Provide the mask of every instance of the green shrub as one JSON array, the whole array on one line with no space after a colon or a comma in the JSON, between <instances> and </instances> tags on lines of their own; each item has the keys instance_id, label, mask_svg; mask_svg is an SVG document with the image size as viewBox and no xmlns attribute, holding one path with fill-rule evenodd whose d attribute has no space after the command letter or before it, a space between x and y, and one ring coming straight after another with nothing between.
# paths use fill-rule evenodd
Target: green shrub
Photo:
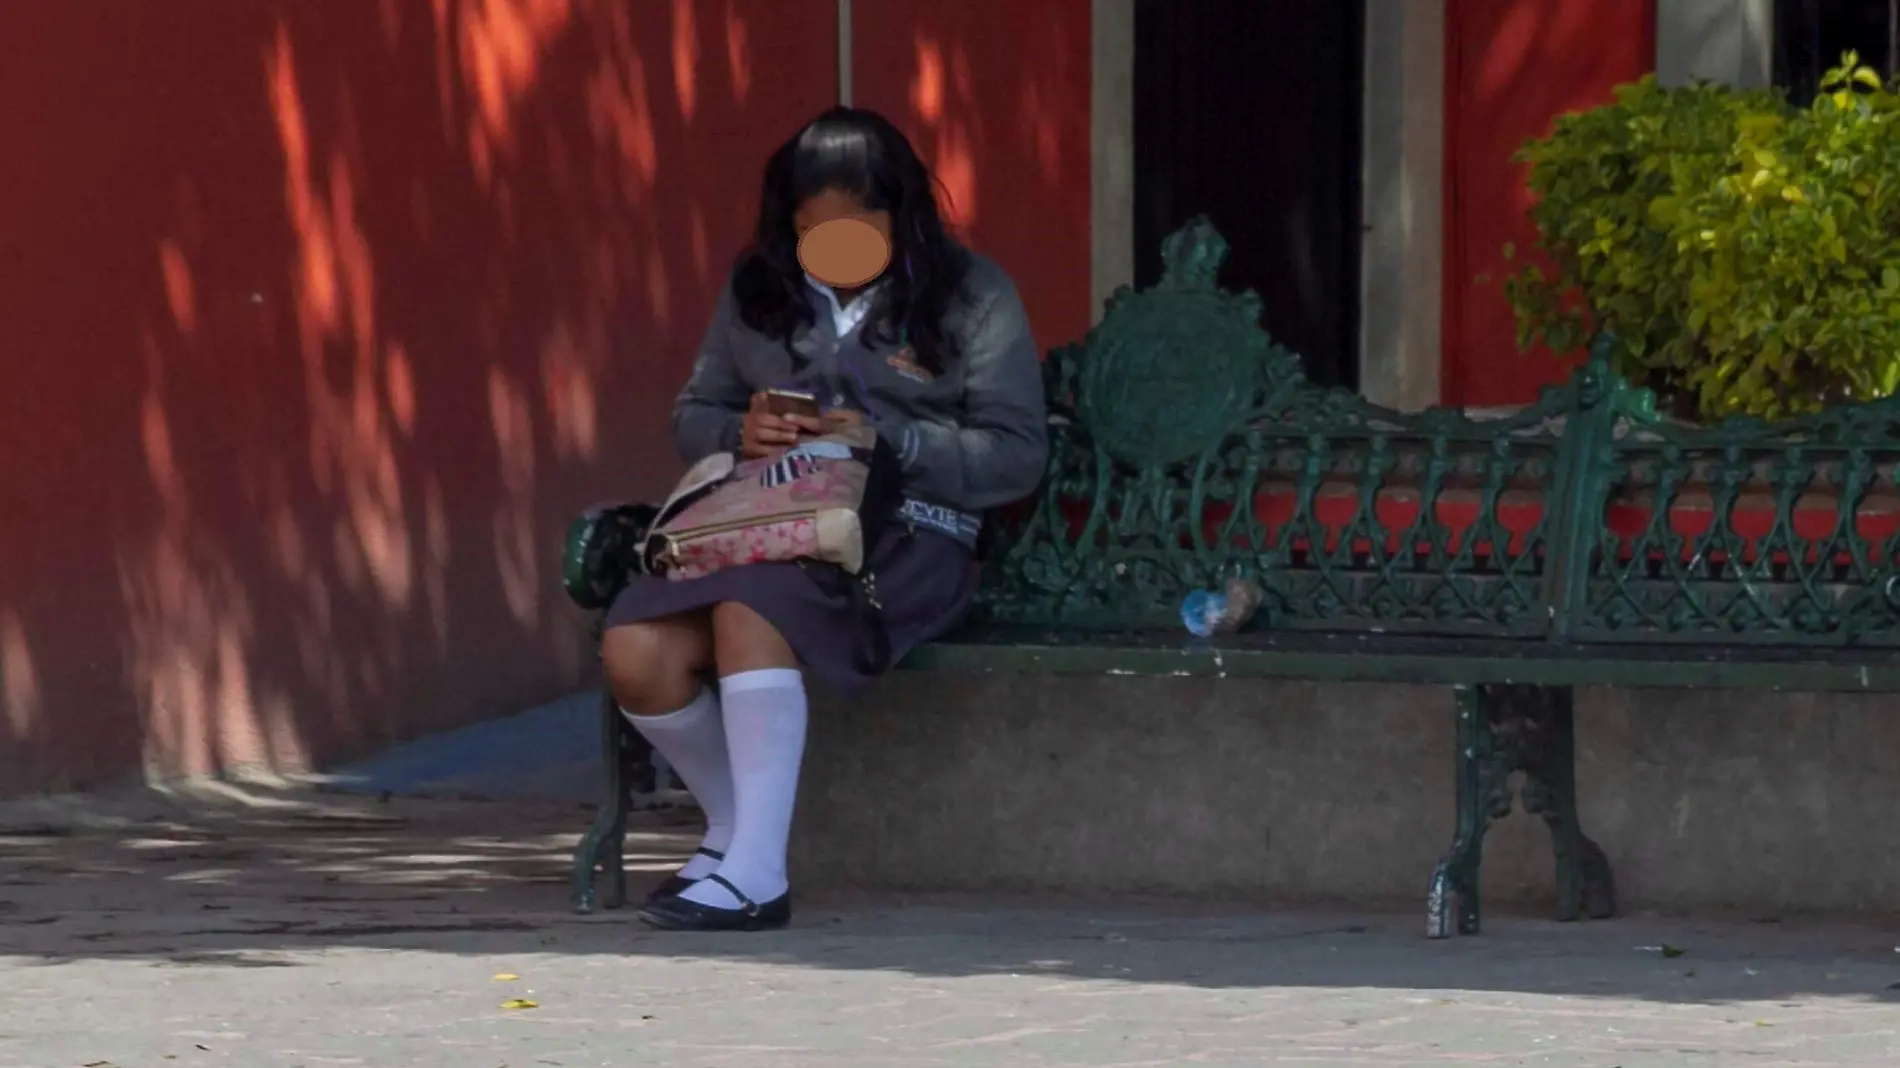
<instances>
[{"instance_id":1,"label":"green shrub","mask_svg":"<svg viewBox=\"0 0 1900 1068\"><path fill-rule=\"evenodd\" d=\"M1528 143L1518 158L1531 164L1532 216L1553 273L1531 262L1505 281L1523 349L1540 342L1560 353L1576 351L1597 328L1616 336L1615 368L1680 415L1715 418L1740 412L1774 419L1843 401L1887 396L1900 385L1900 99L1850 53L1808 109L1793 108L1779 94L1703 84L1664 90L1650 77L1618 88L1613 104L1559 118L1550 137Z\"/></svg>"}]
</instances>

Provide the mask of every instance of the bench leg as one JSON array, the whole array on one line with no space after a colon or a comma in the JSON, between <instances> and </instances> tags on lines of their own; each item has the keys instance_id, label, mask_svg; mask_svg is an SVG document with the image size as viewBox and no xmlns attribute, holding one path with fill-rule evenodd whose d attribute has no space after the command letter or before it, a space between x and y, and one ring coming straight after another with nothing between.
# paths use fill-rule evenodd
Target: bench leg
<instances>
[{"instance_id":1,"label":"bench leg","mask_svg":"<svg viewBox=\"0 0 1900 1068\"><path fill-rule=\"evenodd\" d=\"M1480 878L1483 837L1491 822L1509 815L1513 804L1512 773L1524 773L1524 810L1543 819L1552 834L1560 921L1611 916L1616 911L1613 883L1607 859L1599 847L1582 833L1576 806L1574 718L1574 698L1571 688L1515 685L1457 686L1457 822L1453 845L1434 871L1428 902L1428 937L1441 938L1451 935L1455 905L1457 933L1470 935L1480 931Z\"/></svg>"},{"instance_id":2,"label":"bench leg","mask_svg":"<svg viewBox=\"0 0 1900 1068\"><path fill-rule=\"evenodd\" d=\"M1575 769L1574 693L1569 687L1544 689L1544 706L1530 728L1536 739L1523 747L1521 769L1525 774L1522 798L1526 812L1540 816L1550 830L1556 864L1559 921L1574 921L1584 915L1596 920L1613 916L1616 910L1613 878L1606 855L1582 831L1577 805Z\"/></svg>"},{"instance_id":3,"label":"bench leg","mask_svg":"<svg viewBox=\"0 0 1900 1068\"><path fill-rule=\"evenodd\" d=\"M595 819L577 846L573 863L571 901L577 913L591 914L598 905L611 909L622 907L627 900L624 860L624 844L630 800L631 731L611 697L603 690L601 705L602 754L605 794ZM604 901L597 900L595 885L596 870L606 874L609 890Z\"/></svg>"},{"instance_id":4,"label":"bench leg","mask_svg":"<svg viewBox=\"0 0 1900 1068\"><path fill-rule=\"evenodd\" d=\"M1491 820L1510 812L1509 769L1497 756L1488 687L1461 685L1454 687L1456 710L1456 824L1452 846L1435 868L1428 893L1427 937L1444 939L1452 934L1455 907L1457 933L1468 935L1479 932L1481 919L1480 882L1483 836Z\"/></svg>"}]
</instances>

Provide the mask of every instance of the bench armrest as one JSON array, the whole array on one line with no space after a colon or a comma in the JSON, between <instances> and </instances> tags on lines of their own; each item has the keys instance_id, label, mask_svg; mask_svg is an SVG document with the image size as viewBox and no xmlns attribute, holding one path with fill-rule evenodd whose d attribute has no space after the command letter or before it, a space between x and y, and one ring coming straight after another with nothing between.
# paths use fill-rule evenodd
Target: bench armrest
<instances>
[{"instance_id":1,"label":"bench armrest","mask_svg":"<svg viewBox=\"0 0 1900 1068\"><path fill-rule=\"evenodd\" d=\"M564 590L576 605L587 610L606 609L636 573L638 547L644 540L657 510L650 505L618 503L592 506L569 525L564 546L562 570Z\"/></svg>"}]
</instances>

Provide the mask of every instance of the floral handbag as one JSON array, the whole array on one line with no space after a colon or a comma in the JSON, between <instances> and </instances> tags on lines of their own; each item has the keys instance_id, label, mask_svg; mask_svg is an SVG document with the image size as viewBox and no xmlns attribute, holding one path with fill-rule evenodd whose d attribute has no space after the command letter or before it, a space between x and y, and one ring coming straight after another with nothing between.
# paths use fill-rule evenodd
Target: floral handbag
<instances>
[{"instance_id":1,"label":"floral handbag","mask_svg":"<svg viewBox=\"0 0 1900 1068\"><path fill-rule=\"evenodd\" d=\"M655 515L639 555L643 571L680 581L700 578L730 567L769 562L798 562L829 593L849 599L868 631L859 657L861 669L876 675L889 666L887 645L868 556L897 518L902 504L900 463L894 450L870 426L860 426L809 439L773 457L743 460L728 452L708 456L690 469Z\"/></svg>"}]
</instances>

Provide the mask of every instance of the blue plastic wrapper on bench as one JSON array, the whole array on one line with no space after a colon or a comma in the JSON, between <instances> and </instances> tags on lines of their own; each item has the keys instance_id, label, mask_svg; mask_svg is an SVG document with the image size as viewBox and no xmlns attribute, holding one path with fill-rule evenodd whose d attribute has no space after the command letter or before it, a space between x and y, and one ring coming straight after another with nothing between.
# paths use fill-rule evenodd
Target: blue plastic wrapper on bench
<instances>
[{"instance_id":1,"label":"blue plastic wrapper on bench","mask_svg":"<svg viewBox=\"0 0 1900 1068\"><path fill-rule=\"evenodd\" d=\"M1233 579L1222 591L1198 590L1191 593L1182 601L1181 618L1186 629L1196 637L1206 638L1216 634L1236 631L1247 624L1258 609L1262 596L1259 587L1245 580Z\"/></svg>"}]
</instances>

